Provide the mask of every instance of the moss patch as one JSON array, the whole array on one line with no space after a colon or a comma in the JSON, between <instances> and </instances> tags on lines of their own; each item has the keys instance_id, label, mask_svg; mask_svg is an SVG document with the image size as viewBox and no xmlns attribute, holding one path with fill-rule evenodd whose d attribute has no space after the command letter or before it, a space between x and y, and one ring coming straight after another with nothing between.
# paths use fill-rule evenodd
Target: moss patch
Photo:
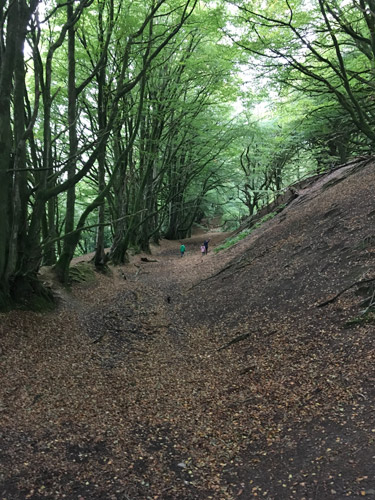
<instances>
[{"instance_id":1,"label":"moss patch","mask_svg":"<svg viewBox=\"0 0 375 500\"><path fill-rule=\"evenodd\" d=\"M69 270L69 278L71 282L81 283L86 282L90 283L95 281L96 277L95 276L95 269L92 263L86 262L80 262L72 266Z\"/></svg>"},{"instance_id":2,"label":"moss patch","mask_svg":"<svg viewBox=\"0 0 375 500\"><path fill-rule=\"evenodd\" d=\"M56 304L52 291L41 283L36 277L30 276L24 276L22 277L16 277L12 283L11 292L11 306L19 309L30 310L37 312L51 311L55 308Z\"/></svg>"}]
</instances>

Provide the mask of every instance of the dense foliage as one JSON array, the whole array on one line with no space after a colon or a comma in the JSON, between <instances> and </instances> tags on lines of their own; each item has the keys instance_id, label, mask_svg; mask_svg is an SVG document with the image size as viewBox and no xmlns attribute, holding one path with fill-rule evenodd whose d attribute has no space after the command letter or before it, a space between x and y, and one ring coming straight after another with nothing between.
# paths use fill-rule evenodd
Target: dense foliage
<instances>
[{"instance_id":1,"label":"dense foliage","mask_svg":"<svg viewBox=\"0 0 375 500\"><path fill-rule=\"evenodd\" d=\"M41 265L52 265L61 282L69 282L69 266L74 254L95 251L94 264L101 269L110 258L113 263L125 263L129 247L149 252L150 241L158 242L160 238L181 239L190 235L193 224L220 214L227 228L235 227L244 216L254 214L261 206L275 197L286 185L310 173L323 171L355 154L369 153L375 138L373 80L375 51L374 8L372 1L346 2L319 0L306 4L303 0L268 3L254 1L210 1L184 0L177 5L173 0L79 0L66 3L18 0L1 3L0 92L0 209L0 307L5 307L15 299L45 292L36 278Z\"/></svg>"}]
</instances>

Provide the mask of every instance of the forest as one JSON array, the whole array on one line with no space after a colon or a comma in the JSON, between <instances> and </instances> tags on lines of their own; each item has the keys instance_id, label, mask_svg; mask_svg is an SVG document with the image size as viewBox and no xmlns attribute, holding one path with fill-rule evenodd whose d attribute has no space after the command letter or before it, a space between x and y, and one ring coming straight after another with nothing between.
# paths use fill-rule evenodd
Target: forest
<instances>
[{"instance_id":1,"label":"forest","mask_svg":"<svg viewBox=\"0 0 375 500\"><path fill-rule=\"evenodd\" d=\"M60 283L69 283L69 266L75 256L93 252L96 269L127 262L129 251L150 252L150 243L187 238L194 224L219 216L224 230L236 229L243 219L256 213L291 184L316 173L326 172L354 157L371 154L375 138L375 0L287 0L272 2L237 0L81 0L62 2L55 0L1 0L0 17L0 310L35 295L48 300L48 292L37 278L41 266L51 266Z\"/></svg>"},{"instance_id":2,"label":"forest","mask_svg":"<svg viewBox=\"0 0 375 500\"><path fill-rule=\"evenodd\" d=\"M334 500L375 496L375 265L375 156L375 0L0 0L0 500Z\"/></svg>"}]
</instances>

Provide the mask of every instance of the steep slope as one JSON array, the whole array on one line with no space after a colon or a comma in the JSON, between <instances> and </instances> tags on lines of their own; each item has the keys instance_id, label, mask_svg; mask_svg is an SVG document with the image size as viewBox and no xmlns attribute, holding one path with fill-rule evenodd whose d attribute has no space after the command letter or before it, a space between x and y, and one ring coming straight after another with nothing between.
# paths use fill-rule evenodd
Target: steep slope
<instances>
[{"instance_id":1,"label":"steep slope","mask_svg":"<svg viewBox=\"0 0 375 500\"><path fill-rule=\"evenodd\" d=\"M260 312L269 319L279 318L280 314L306 318L306 312L318 321L330 312L316 308L316 302L320 302L357 281L371 276L375 246L374 222L375 218L374 175L374 164L361 161L322 177L312 185L300 190L297 197L279 214L256 230L245 240L236 245L236 256L215 275L200 285L198 284L189 298L194 303L195 296L201 305L200 311L205 312L201 320L212 322L211 313L225 322L232 322L232 312L239 321Z\"/></svg>"},{"instance_id":2,"label":"steep slope","mask_svg":"<svg viewBox=\"0 0 375 500\"><path fill-rule=\"evenodd\" d=\"M238 410L234 424L246 430L237 464L228 473L229 477L245 485L240 497L265 496L269 498L341 498L355 494L375 496L374 398L375 318L374 312L375 270L374 266L375 244L374 222L375 216L375 165L369 158L348 165L318 179L312 184L300 189L286 209L259 228L233 248L234 257L212 276L196 285L186 297L179 313L190 326L199 318L199 322L221 346L220 351L230 350L234 381L222 385L232 396L232 405Z\"/></svg>"}]
</instances>

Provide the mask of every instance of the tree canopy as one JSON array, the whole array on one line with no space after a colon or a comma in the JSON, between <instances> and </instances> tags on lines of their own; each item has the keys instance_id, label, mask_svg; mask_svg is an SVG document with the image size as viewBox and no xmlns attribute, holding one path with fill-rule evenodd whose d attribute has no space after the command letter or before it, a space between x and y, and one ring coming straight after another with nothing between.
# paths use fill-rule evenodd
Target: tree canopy
<instances>
[{"instance_id":1,"label":"tree canopy","mask_svg":"<svg viewBox=\"0 0 375 500\"><path fill-rule=\"evenodd\" d=\"M188 238L195 223L219 215L228 227L235 227L244 216L253 214L264 204L272 200L287 185L311 173L324 171L354 155L371 153L375 137L374 117L375 5L370 0L348 2L333 0L286 0L281 2L184 0L177 4L171 0L79 0L62 3L34 0L5 0L0 7L0 211L0 308L6 308L15 301L46 293L37 278L40 267L49 264L61 281L68 284L71 259L79 253L95 252L94 263L100 269L110 260L115 264L126 262L129 248L148 252L151 240Z\"/></svg>"}]
</instances>

